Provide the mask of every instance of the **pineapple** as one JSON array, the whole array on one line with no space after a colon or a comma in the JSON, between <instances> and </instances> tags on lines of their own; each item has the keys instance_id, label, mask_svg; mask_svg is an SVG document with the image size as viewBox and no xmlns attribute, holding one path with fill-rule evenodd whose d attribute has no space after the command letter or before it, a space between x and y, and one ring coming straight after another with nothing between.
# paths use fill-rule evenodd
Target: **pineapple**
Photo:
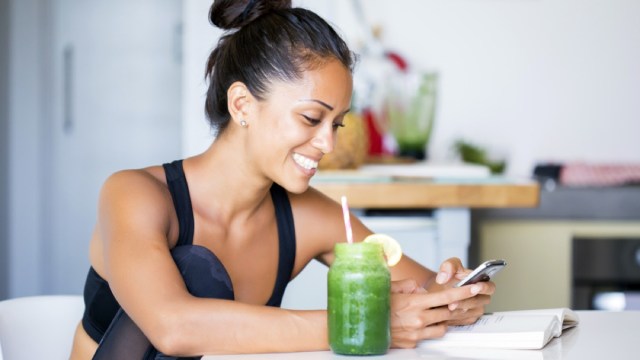
<instances>
[{"instance_id":1,"label":"pineapple","mask_svg":"<svg viewBox=\"0 0 640 360\"><path fill-rule=\"evenodd\" d=\"M338 129L334 152L324 155L318 166L319 169L355 169L362 165L366 159L368 148L368 139L366 127L362 117L358 114L352 112L345 114L344 123L345 127Z\"/></svg>"}]
</instances>

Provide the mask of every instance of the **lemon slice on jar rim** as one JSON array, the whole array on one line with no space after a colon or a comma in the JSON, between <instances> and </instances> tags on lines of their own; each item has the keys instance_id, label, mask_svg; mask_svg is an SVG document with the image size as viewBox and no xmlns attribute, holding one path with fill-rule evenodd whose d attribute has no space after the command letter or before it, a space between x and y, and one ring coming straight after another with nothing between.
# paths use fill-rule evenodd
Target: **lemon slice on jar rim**
<instances>
[{"instance_id":1,"label":"lemon slice on jar rim","mask_svg":"<svg viewBox=\"0 0 640 360\"><path fill-rule=\"evenodd\" d=\"M391 267L397 264L400 260L402 256L402 250L400 244L393 238L387 235L378 233L374 233L367 236L362 242L369 243L373 243L382 245L384 254L386 259L387 265Z\"/></svg>"}]
</instances>

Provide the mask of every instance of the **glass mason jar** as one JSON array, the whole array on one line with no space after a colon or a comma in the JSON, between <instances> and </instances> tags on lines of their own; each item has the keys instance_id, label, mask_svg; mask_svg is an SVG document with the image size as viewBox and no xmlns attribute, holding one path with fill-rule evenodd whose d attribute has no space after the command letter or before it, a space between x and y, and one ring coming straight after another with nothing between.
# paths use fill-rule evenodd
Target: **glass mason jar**
<instances>
[{"instance_id":1,"label":"glass mason jar","mask_svg":"<svg viewBox=\"0 0 640 360\"><path fill-rule=\"evenodd\" d=\"M381 244L359 243L338 243L335 247L335 259L328 272L328 319L329 343L332 350L337 354L358 355L374 355L386 353L390 345L390 274L383 256L383 250Z\"/></svg>"}]
</instances>

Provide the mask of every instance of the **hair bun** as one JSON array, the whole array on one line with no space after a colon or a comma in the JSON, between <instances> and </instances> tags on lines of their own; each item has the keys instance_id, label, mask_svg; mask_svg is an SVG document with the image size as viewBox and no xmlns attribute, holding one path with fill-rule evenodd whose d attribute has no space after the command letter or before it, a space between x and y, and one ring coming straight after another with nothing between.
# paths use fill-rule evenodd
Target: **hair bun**
<instances>
[{"instance_id":1,"label":"hair bun","mask_svg":"<svg viewBox=\"0 0 640 360\"><path fill-rule=\"evenodd\" d=\"M215 0L210 8L209 17L211 23L219 28L227 30L232 29L238 29L244 26L260 16L265 14L273 10L291 8L291 0L246 0L242 1L236 0Z\"/></svg>"}]
</instances>

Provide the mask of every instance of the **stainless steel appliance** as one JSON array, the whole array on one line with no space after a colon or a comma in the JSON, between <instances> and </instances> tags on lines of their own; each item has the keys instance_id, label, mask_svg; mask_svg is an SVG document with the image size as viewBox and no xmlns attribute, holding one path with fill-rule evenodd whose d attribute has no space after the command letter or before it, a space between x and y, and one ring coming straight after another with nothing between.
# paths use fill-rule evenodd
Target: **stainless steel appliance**
<instances>
[{"instance_id":1,"label":"stainless steel appliance","mask_svg":"<svg viewBox=\"0 0 640 360\"><path fill-rule=\"evenodd\" d=\"M640 310L640 238L574 237L572 241L572 308L577 309L610 310Z\"/></svg>"}]
</instances>

